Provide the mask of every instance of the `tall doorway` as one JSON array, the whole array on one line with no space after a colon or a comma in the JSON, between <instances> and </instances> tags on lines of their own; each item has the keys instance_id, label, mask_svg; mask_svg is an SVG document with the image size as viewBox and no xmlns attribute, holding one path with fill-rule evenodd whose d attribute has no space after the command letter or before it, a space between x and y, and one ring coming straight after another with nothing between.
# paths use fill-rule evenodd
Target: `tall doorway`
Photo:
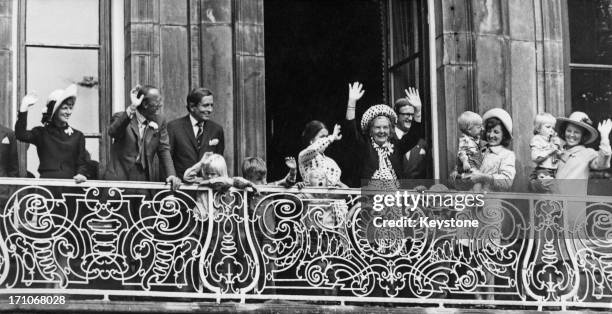
<instances>
[{"instance_id":1,"label":"tall doorway","mask_svg":"<svg viewBox=\"0 0 612 314\"><path fill-rule=\"evenodd\" d=\"M285 175L287 170L283 162L284 156L297 156L306 145L301 141L301 134L306 123L312 120L319 120L325 123L331 133L335 124L343 121L346 108L349 82L359 81L363 83L366 93L358 104L357 113L358 117L371 104L386 102L385 87L386 64L385 29L383 18L383 1L363 0L340 0L328 1L306 0L264 0L266 76L267 159L269 178L278 179ZM343 182L353 186L358 183L354 165L355 159L350 147L345 147L341 141L331 145L325 153L338 162L343 171Z\"/></svg>"}]
</instances>

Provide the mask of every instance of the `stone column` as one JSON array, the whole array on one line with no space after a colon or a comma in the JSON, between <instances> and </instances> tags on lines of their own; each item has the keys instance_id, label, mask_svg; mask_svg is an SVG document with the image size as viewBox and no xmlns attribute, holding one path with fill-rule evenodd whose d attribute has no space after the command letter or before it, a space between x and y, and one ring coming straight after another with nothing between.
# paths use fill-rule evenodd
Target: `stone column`
<instances>
[{"instance_id":1,"label":"stone column","mask_svg":"<svg viewBox=\"0 0 612 314\"><path fill-rule=\"evenodd\" d=\"M213 119L222 125L225 135L225 156L229 172L233 173L235 166L234 158L235 138L234 122L235 112L234 108L235 100L233 41L234 35L232 16L232 0L202 0L200 12L201 24L201 52L202 84L213 92L215 101L215 110Z\"/></svg>"},{"instance_id":2,"label":"stone column","mask_svg":"<svg viewBox=\"0 0 612 314\"><path fill-rule=\"evenodd\" d=\"M12 34L15 30L12 29L13 18L12 14L14 4L13 0L0 0L0 68L3 69L0 73L0 101L3 105L0 108L0 124L8 127L12 129L14 127L11 125L13 115L16 110L13 103L13 87L17 82L16 78L12 78L13 68L12 60L16 47L13 47Z\"/></svg>"},{"instance_id":3,"label":"stone column","mask_svg":"<svg viewBox=\"0 0 612 314\"><path fill-rule=\"evenodd\" d=\"M137 84L148 84L160 86L160 0L125 0L125 56L126 60L125 65L126 105L129 101L129 91L131 87Z\"/></svg>"},{"instance_id":4,"label":"stone column","mask_svg":"<svg viewBox=\"0 0 612 314\"><path fill-rule=\"evenodd\" d=\"M245 1L237 0L236 5L235 37L236 83L236 99L235 130L237 138L235 156L237 165L236 170L240 167L241 161L248 156L266 157L266 141L265 84L264 35L264 19L263 0L253 0Z\"/></svg>"}]
</instances>

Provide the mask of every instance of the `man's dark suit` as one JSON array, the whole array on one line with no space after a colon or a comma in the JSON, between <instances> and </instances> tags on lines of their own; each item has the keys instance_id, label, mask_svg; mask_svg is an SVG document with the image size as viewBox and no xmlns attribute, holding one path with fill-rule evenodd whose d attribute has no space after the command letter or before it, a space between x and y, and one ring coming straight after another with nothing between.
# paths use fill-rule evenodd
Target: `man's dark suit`
<instances>
[{"instance_id":1,"label":"man's dark suit","mask_svg":"<svg viewBox=\"0 0 612 314\"><path fill-rule=\"evenodd\" d=\"M183 179L184 172L198 162L205 152L212 152L223 155L224 149L224 135L222 127L213 121L207 120L203 126L203 135L199 152L197 148L197 143L189 115L175 120L168 123L168 132L171 150L170 148L172 158L177 175Z\"/></svg>"},{"instance_id":2,"label":"man's dark suit","mask_svg":"<svg viewBox=\"0 0 612 314\"><path fill-rule=\"evenodd\" d=\"M135 113L130 119L125 111L114 114L112 118L108 133L113 139L110 162L105 177L108 180L130 180L129 174L133 168L137 166L139 151L139 134L138 121ZM151 121L157 123L157 129L150 124L145 129L143 134L144 138L143 142L144 148L147 174L150 181L163 181L154 167L154 155L157 154L159 160L167 175L176 175L170 154L170 147L168 138L167 127L165 120L158 116Z\"/></svg>"},{"instance_id":3,"label":"man's dark suit","mask_svg":"<svg viewBox=\"0 0 612 314\"><path fill-rule=\"evenodd\" d=\"M427 151L427 144L424 138L424 126L418 122L413 122L411 128L403 136L414 139L409 151L402 157L402 162L403 178L408 179L425 179L426 163L426 154L422 154L422 150ZM391 134L391 138L398 138L396 133L392 130Z\"/></svg>"}]
</instances>

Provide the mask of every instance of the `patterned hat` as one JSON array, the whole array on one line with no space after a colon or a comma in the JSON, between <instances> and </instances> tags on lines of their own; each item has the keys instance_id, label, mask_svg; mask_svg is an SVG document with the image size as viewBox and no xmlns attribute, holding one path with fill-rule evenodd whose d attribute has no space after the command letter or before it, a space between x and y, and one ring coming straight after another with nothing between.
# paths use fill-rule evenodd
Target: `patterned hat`
<instances>
[{"instance_id":1,"label":"patterned hat","mask_svg":"<svg viewBox=\"0 0 612 314\"><path fill-rule=\"evenodd\" d=\"M594 142L598 137L598 133L596 129L592 126L592 122L586 113L580 111L572 112L568 118L562 117L557 118L556 129L560 137L565 138L564 132L567 125L569 123L573 124L580 127L587 132L589 137L583 144L588 144ZM584 133L583 136L587 136Z\"/></svg>"},{"instance_id":2,"label":"patterned hat","mask_svg":"<svg viewBox=\"0 0 612 314\"><path fill-rule=\"evenodd\" d=\"M383 104L378 104L380 105L375 105L370 107L363 115L361 121L361 128L363 132L367 132L370 123L376 118L380 116L384 116L388 118L394 125L397 121L397 116L391 107Z\"/></svg>"}]
</instances>

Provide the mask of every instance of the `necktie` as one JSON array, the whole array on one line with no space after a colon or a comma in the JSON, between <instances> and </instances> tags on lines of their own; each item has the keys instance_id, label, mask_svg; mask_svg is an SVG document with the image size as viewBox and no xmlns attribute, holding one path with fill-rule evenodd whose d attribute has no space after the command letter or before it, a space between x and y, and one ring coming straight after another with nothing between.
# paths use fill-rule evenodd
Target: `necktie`
<instances>
[{"instance_id":1,"label":"necktie","mask_svg":"<svg viewBox=\"0 0 612 314\"><path fill-rule=\"evenodd\" d=\"M198 129L196 137L198 151L200 148L202 143L203 135L203 125L204 121L201 121L197 123Z\"/></svg>"},{"instance_id":2,"label":"necktie","mask_svg":"<svg viewBox=\"0 0 612 314\"><path fill-rule=\"evenodd\" d=\"M141 163L142 169L146 169L146 157L145 142L144 140L147 129L147 127L149 122L150 121L146 120L141 124L143 124L143 128L144 127L139 140L139 154L137 158L137 162Z\"/></svg>"}]
</instances>

